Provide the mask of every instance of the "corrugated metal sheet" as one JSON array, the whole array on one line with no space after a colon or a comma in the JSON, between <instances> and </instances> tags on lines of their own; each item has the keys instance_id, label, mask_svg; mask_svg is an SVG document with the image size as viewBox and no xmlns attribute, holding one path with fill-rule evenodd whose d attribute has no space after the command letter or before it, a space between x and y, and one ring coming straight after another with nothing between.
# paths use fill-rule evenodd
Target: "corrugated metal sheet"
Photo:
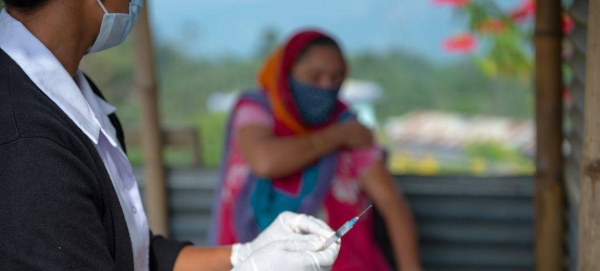
<instances>
[{"instance_id":1,"label":"corrugated metal sheet","mask_svg":"<svg viewBox=\"0 0 600 271\"><path fill-rule=\"evenodd\" d=\"M565 134L565 140L568 142L569 150L565 155L565 174L566 190L569 209L567 212L568 229L567 240L570 264L569 269L573 271L577 270L577 266L576 262L577 256L577 218L580 195L579 185L580 181L580 167L583 144L584 128L584 92L585 76L587 44L587 29L589 2L588 0L573 0L572 4L567 10L568 14L572 17L575 24L572 32L565 39L566 45L569 49L569 55L567 55L566 63L574 75L569 82L565 82L572 98L572 103L566 107L566 117L570 125L569 130Z\"/></svg>"},{"instance_id":2,"label":"corrugated metal sheet","mask_svg":"<svg viewBox=\"0 0 600 271\"><path fill-rule=\"evenodd\" d=\"M566 176L568 200L575 211L579 201L579 168L583 143L584 121L585 65L585 61L587 49L587 24L588 8L589 4L588 0L574 0L571 6L567 11L573 19L575 23L574 29L566 38L566 43L570 48L570 52L565 62L573 73L573 75L570 81L565 83L574 101L566 107L567 112L566 116L569 120L570 124L570 128L566 133L566 139L569 144L570 150L566 155Z\"/></svg>"},{"instance_id":3,"label":"corrugated metal sheet","mask_svg":"<svg viewBox=\"0 0 600 271\"><path fill-rule=\"evenodd\" d=\"M574 20L577 24L583 26L587 28L588 17L589 1L587 0L573 0L573 2L569 8L568 11L569 14Z\"/></svg>"},{"instance_id":4,"label":"corrugated metal sheet","mask_svg":"<svg viewBox=\"0 0 600 271\"><path fill-rule=\"evenodd\" d=\"M450 271L454 270L509 271L532 270L533 260L533 205L532 201L533 177L480 178L472 177L425 177L397 176L397 181L412 205L417 219L424 263L427 270ZM206 244L211 209L217 177L217 170L195 169L168 170L168 184L170 197L171 225L173 236L178 239L190 240L199 245ZM376 226L375 235L382 240L386 239L382 221L376 215L375 222ZM142 190L145 185L140 171L136 169L136 175Z\"/></svg>"},{"instance_id":5,"label":"corrugated metal sheet","mask_svg":"<svg viewBox=\"0 0 600 271\"><path fill-rule=\"evenodd\" d=\"M417 221L424 264L426 270L450 271L455 270L476 270L481 271L504 270L533 270L533 177L505 177L497 178L396 176L397 180L413 208ZM378 214L375 217L375 234L378 241L388 253L388 259L392 261L389 244L383 222Z\"/></svg>"}]
</instances>

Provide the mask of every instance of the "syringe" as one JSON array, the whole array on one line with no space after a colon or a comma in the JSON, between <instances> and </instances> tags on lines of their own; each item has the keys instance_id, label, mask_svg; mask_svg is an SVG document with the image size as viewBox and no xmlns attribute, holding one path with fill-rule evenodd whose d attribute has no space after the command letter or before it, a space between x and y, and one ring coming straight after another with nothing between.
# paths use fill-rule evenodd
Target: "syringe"
<instances>
[{"instance_id":1,"label":"syringe","mask_svg":"<svg viewBox=\"0 0 600 271\"><path fill-rule=\"evenodd\" d=\"M364 211L357 216L353 218L345 223L328 239L325 242L319 250L320 251L325 249L338 240L348 232L352 228L362 215L368 211L372 206L373 205L369 205Z\"/></svg>"}]
</instances>

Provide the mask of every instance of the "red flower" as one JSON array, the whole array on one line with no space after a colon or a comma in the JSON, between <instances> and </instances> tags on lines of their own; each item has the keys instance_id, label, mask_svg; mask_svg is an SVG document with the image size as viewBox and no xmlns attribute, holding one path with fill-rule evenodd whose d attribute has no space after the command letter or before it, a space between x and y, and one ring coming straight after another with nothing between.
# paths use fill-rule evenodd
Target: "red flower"
<instances>
[{"instance_id":1,"label":"red flower","mask_svg":"<svg viewBox=\"0 0 600 271\"><path fill-rule=\"evenodd\" d=\"M431 0L433 4L440 5L448 5L452 6L461 7L467 6L470 2L470 0Z\"/></svg>"},{"instance_id":2,"label":"red flower","mask_svg":"<svg viewBox=\"0 0 600 271\"><path fill-rule=\"evenodd\" d=\"M502 20L498 19L492 19L481 22L478 26L478 29L481 33L486 34L497 34L501 33L505 31L506 27L505 23Z\"/></svg>"},{"instance_id":3,"label":"red flower","mask_svg":"<svg viewBox=\"0 0 600 271\"><path fill-rule=\"evenodd\" d=\"M563 32L564 34L568 34L571 33L574 27L574 23L573 19L568 15L569 14L563 13L562 18L562 26Z\"/></svg>"},{"instance_id":4,"label":"red flower","mask_svg":"<svg viewBox=\"0 0 600 271\"><path fill-rule=\"evenodd\" d=\"M464 33L448 38L443 41L443 47L446 52L453 53L469 53L474 51L477 45L477 41L473 35L469 33Z\"/></svg>"},{"instance_id":5,"label":"red flower","mask_svg":"<svg viewBox=\"0 0 600 271\"><path fill-rule=\"evenodd\" d=\"M564 87L562 90L562 96L564 104L568 105L572 104L573 100L572 96L568 88Z\"/></svg>"},{"instance_id":6,"label":"red flower","mask_svg":"<svg viewBox=\"0 0 600 271\"><path fill-rule=\"evenodd\" d=\"M509 13L509 16L513 21L518 22L522 22L527 20L531 18L535 15L536 6L533 0L523 0L520 6L513 10Z\"/></svg>"}]
</instances>

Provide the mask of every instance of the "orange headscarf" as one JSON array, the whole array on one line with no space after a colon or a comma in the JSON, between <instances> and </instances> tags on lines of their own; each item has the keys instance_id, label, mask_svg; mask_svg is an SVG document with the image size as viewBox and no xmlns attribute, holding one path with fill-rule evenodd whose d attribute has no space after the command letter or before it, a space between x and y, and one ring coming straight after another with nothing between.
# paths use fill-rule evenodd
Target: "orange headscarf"
<instances>
[{"instance_id":1,"label":"orange headscarf","mask_svg":"<svg viewBox=\"0 0 600 271\"><path fill-rule=\"evenodd\" d=\"M302 123L296 106L289 89L288 81L292 67L298 56L303 50L307 46L316 39L328 36L319 31L311 30L302 31L293 36L284 46L276 50L267 60L259 74L258 79L260 85L268 96L271 107L276 120L286 126L296 134L307 134L316 127L310 127ZM331 117L332 120L347 107L338 101L337 111Z\"/></svg>"}]
</instances>

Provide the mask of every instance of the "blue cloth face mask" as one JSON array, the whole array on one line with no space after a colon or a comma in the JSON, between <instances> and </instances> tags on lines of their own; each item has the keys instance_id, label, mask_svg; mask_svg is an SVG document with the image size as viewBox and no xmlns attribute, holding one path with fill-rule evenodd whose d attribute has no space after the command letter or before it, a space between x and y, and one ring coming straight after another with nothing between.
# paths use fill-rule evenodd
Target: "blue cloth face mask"
<instances>
[{"instance_id":1,"label":"blue cloth face mask","mask_svg":"<svg viewBox=\"0 0 600 271\"><path fill-rule=\"evenodd\" d=\"M99 34L95 42L89 49L87 53L97 52L111 48L121 44L132 30L142 8L142 0L131 0L129 7L129 14L113 13L109 13L100 0L97 1L105 12L103 18Z\"/></svg>"},{"instance_id":2,"label":"blue cloth face mask","mask_svg":"<svg viewBox=\"0 0 600 271\"><path fill-rule=\"evenodd\" d=\"M310 85L301 82L291 77L289 81L290 90L303 121L310 126L318 126L324 124L329 119L336 108L338 98L339 88L333 89L326 89Z\"/></svg>"}]
</instances>

